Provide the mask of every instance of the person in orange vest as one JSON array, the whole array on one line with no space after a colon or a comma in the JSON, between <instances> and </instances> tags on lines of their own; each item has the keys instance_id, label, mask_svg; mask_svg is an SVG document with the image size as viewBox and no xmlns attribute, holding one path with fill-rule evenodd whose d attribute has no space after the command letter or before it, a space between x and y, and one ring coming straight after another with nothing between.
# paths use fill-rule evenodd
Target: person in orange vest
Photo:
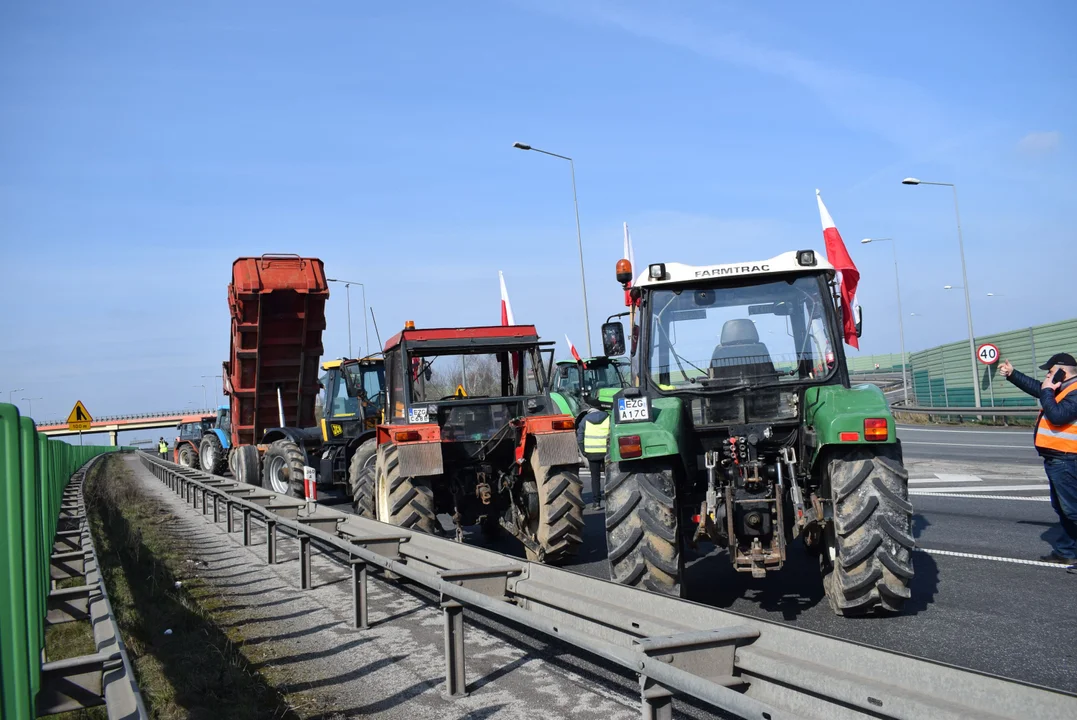
<instances>
[{"instance_id":1,"label":"person in orange vest","mask_svg":"<svg viewBox=\"0 0 1077 720\"><path fill-rule=\"evenodd\" d=\"M1009 360L1004 360L999 367L999 373L1021 390L1039 399L1042 409L1035 428L1034 443L1044 462L1049 483L1051 504L1059 518L1062 531L1059 538L1052 542L1053 549L1050 554L1042 557L1042 561L1065 564L1077 567L1077 362L1071 354L1057 353L1039 368L1047 371L1045 379L1042 383L1015 370Z\"/></svg>"}]
</instances>

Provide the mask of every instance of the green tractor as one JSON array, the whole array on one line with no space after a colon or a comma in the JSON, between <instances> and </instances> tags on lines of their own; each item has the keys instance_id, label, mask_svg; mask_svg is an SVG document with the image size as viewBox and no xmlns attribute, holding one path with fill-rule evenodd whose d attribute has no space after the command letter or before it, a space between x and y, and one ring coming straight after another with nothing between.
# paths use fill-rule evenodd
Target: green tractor
<instances>
[{"instance_id":1,"label":"green tractor","mask_svg":"<svg viewBox=\"0 0 1077 720\"><path fill-rule=\"evenodd\" d=\"M628 358L618 357L596 357L583 359L579 362L572 360L563 360L556 363L552 371L551 396L560 411L575 418L578 422L580 417L586 414L590 405L597 402L600 407L607 409L611 406L613 398L619 390L629 385L631 376Z\"/></svg>"},{"instance_id":2,"label":"green tractor","mask_svg":"<svg viewBox=\"0 0 1077 720\"><path fill-rule=\"evenodd\" d=\"M820 561L825 594L838 615L899 611L909 595L913 545L907 475L889 406L876 385L851 386L842 344L842 321L834 268L810 249L755 262L696 267L675 263L653 263L636 280L626 259L617 264L617 280L630 291L632 353L637 370L636 382L616 394L611 414L610 446L605 479L607 548L611 575L617 582L685 597L685 551L705 539L726 550L734 568L758 578L784 566L788 544L798 537ZM604 351L611 356L625 353L625 330L618 320L602 325Z\"/></svg>"}]
</instances>

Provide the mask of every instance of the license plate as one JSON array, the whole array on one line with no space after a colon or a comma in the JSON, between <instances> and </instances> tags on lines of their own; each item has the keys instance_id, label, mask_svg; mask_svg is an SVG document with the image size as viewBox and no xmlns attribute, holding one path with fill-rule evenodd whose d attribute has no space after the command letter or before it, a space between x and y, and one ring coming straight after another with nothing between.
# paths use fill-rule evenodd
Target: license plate
<instances>
[{"instance_id":1,"label":"license plate","mask_svg":"<svg viewBox=\"0 0 1077 720\"><path fill-rule=\"evenodd\" d=\"M649 420L649 412L646 398L625 398L621 397L618 402L618 420L622 422L629 421Z\"/></svg>"},{"instance_id":2,"label":"license plate","mask_svg":"<svg viewBox=\"0 0 1077 720\"><path fill-rule=\"evenodd\" d=\"M409 423L428 423L429 421L428 407L413 407L409 409Z\"/></svg>"}]
</instances>

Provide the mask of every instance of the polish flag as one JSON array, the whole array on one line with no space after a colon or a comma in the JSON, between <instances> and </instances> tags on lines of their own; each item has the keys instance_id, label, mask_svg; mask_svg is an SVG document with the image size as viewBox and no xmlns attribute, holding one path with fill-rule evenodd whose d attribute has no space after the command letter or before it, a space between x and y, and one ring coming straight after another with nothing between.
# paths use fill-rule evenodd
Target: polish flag
<instances>
[{"instance_id":1,"label":"polish flag","mask_svg":"<svg viewBox=\"0 0 1077 720\"><path fill-rule=\"evenodd\" d=\"M633 274L635 271L635 265L633 248L627 222L624 222L624 239L623 258L628 260L631 264L633 269ZM632 302L629 291L631 284L631 279L625 289L625 306L630 307Z\"/></svg>"},{"instance_id":2,"label":"polish flag","mask_svg":"<svg viewBox=\"0 0 1077 720\"><path fill-rule=\"evenodd\" d=\"M583 364L583 361L576 348L566 333L565 338L572 356L576 362Z\"/></svg>"},{"instance_id":3,"label":"polish flag","mask_svg":"<svg viewBox=\"0 0 1077 720\"><path fill-rule=\"evenodd\" d=\"M844 340L853 347L859 349L859 345L855 329L855 318L853 309L858 306L856 295L860 274L852 260L830 214L822 201L820 191L816 190L828 262L839 272L840 293Z\"/></svg>"},{"instance_id":4,"label":"polish flag","mask_svg":"<svg viewBox=\"0 0 1077 720\"><path fill-rule=\"evenodd\" d=\"M501 299L501 326L515 325L514 318L504 278L502 271L499 272Z\"/></svg>"}]
</instances>

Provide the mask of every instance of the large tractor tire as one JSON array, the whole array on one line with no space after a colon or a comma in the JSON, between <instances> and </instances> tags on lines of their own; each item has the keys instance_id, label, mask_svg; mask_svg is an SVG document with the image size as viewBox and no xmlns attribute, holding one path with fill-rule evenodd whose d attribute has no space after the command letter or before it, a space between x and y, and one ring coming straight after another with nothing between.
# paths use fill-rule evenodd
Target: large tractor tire
<instances>
[{"instance_id":1,"label":"large tractor tire","mask_svg":"<svg viewBox=\"0 0 1077 720\"><path fill-rule=\"evenodd\" d=\"M578 475L571 466L542 466L533 455L531 463L537 487L538 515L534 520L532 528L540 549L537 553L527 547L526 552L528 560L554 565L565 563L578 555L584 527L583 513L582 484Z\"/></svg>"},{"instance_id":2,"label":"large tractor tire","mask_svg":"<svg viewBox=\"0 0 1077 720\"><path fill-rule=\"evenodd\" d=\"M301 448L290 440L282 439L271 443L266 452L262 467L262 487L277 493L289 495L300 498L305 497L303 471L305 464L305 456Z\"/></svg>"},{"instance_id":3,"label":"large tractor tire","mask_svg":"<svg viewBox=\"0 0 1077 720\"><path fill-rule=\"evenodd\" d=\"M203 471L216 475L221 475L224 471L228 464L228 457L218 436L211 432L204 435L201 441L199 451L199 461Z\"/></svg>"},{"instance_id":4,"label":"large tractor tire","mask_svg":"<svg viewBox=\"0 0 1077 720\"><path fill-rule=\"evenodd\" d=\"M229 467L235 480L240 483L261 485L260 456L256 446L245 445L234 448L229 455Z\"/></svg>"},{"instance_id":5,"label":"large tractor tire","mask_svg":"<svg viewBox=\"0 0 1077 720\"><path fill-rule=\"evenodd\" d=\"M375 484L375 469L377 453L377 444L373 438L366 441L355 451L349 464L348 481L355 511L359 516L372 519L376 519Z\"/></svg>"},{"instance_id":6,"label":"large tractor tire","mask_svg":"<svg viewBox=\"0 0 1077 720\"><path fill-rule=\"evenodd\" d=\"M178 464L183 467L189 467L196 470L200 469L198 463L198 454L190 443L184 442L180 447L178 451Z\"/></svg>"},{"instance_id":7,"label":"large tractor tire","mask_svg":"<svg viewBox=\"0 0 1077 720\"><path fill-rule=\"evenodd\" d=\"M394 443L387 443L378 448L375 470L376 482L376 499L378 520L401 527L437 535L440 527L436 514L433 492L426 478L415 478L401 475L399 465L398 449Z\"/></svg>"},{"instance_id":8,"label":"large tractor tire","mask_svg":"<svg viewBox=\"0 0 1077 720\"><path fill-rule=\"evenodd\" d=\"M828 467L834 522L828 527L825 551L823 555L824 589L834 612L839 615L862 615L873 611L898 612L910 595L909 584L913 576L911 553L915 544L911 531L912 506L908 499L908 472L903 466L900 444L853 449L831 460Z\"/></svg>"},{"instance_id":9,"label":"large tractor tire","mask_svg":"<svg viewBox=\"0 0 1077 720\"><path fill-rule=\"evenodd\" d=\"M607 462L605 481L606 521L606 538L611 578L617 582L668 595L683 597L685 593L683 549L678 527L675 476L669 459L641 460L623 464Z\"/></svg>"}]
</instances>

